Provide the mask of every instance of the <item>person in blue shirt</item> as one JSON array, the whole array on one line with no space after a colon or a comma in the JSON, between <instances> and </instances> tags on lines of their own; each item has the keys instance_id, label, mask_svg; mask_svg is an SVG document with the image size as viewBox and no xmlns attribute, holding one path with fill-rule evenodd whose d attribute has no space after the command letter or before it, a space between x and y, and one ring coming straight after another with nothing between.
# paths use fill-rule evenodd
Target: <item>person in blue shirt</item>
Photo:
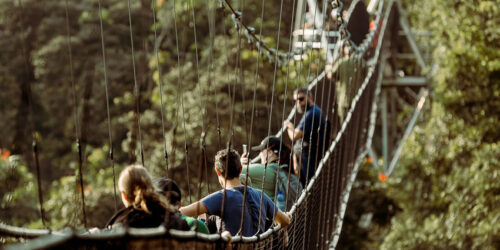
<instances>
[{"instance_id":1,"label":"person in blue shirt","mask_svg":"<svg viewBox=\"0 0 500 250\"><path fill-rule=\"evenodd\" d=\"M310 91L305 88L300 88L295 91L293 96L297 107L297 112L303 115L297 127L295 128L293 123L287 120L284 123L289 137L294 144L294 149L295 153L298 158L297 161L301 163L300 168L295 167L296 174L299 175L301 184L305 187L307 183L314 175L317 163L321 160L324 150L324 145L328 145L329 137L329 133L326 119L322 111L318 106L314 104L313 97Z\"/></svg>"},{"instance_id":2,"label":"person in blue shirt","mask_svg":"<svg viewBox=\"0 0 500 250\"><path fill-rule=\"evenodd\" d=\"M249 187L242 186L239 178L242 168L239 154L233 149L229 150L225 149L219 151L215 157L215 169L220 184L223 189L213 193L205 197L201 200L187 206L180 208L181 214L194 217L205 213L209 215L215 215L220 217L224 225L224 229L229 231L233 236L239 233L244 236L252 236L264 232L269 228L273 221L284 228L290 224L290 219L288 215L278 209L267 195L263 194L262 191ZM243 222L242 224L242 210L244 206ZM244 201L244 195L246 187L246 198Z\"/></svg>"}]
</instances>

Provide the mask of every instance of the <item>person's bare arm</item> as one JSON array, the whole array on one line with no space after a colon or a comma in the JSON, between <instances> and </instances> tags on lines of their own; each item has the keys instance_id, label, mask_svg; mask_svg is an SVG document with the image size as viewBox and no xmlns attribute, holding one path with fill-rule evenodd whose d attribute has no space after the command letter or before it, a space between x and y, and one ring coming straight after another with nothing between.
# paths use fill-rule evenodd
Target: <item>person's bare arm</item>
<instances>
[{"instance_id":1,"label":"person's bare arm","mask_svg":"<svg viewBox=\"0 0 500 250\"><path fill-rule=\"evenodd\" d=\"M297 156L294 152L293 155L293 167L294 173L297 177L299 175L300 167L297 157Z\"/></svg>"},{"instance_id":2,"label":"person's bare arm","mask_svg":"<svg viewBox=\"0 0 500 250\"><path fill-rule=\"evenodd\" d=\"M182 207L178 210L182 213L181 214L188 216L195 217L201 214L207 213L208 211L208 210L203 202L199 201L196 202L191 204L187 206Z\"/></svg>"},{"instance_id":3,"label":"person's bare arm","mask_svg":"<svg viewBox=\"0 0 500 250\"><path fill-rule=\"evenodd\" d=\"M294 132L294 135L292 140L294 144L297 140L298 140L302 138L303 136L303 131L297 128L296 128Z\"/></svg>"},{"instance_id":4,"label":"person's bare arm","mask_svg":"<svg viewBox=\"0 0 500 250\"><path fill-rule=\"evenodd\" d=\"M299 129L294 127L293 123L292 123L289 121L285 121L284 124L284 126L286 126L287 133L289 137L292 142L293 143L302 138L303 134L303 131Z\"/></svg>"},{"instance_id":5,"label":"person's bare arm","mask_svg":"<svg viewBox=\"0 0 500 250\"><path fill-rule=\"evenodd\" d=\"M286 214L280 210L279 209L274 219L275 223L280 224L282 227L283 228L287 227L290 223L290 217Z\"/></svg>"}]
</instances>

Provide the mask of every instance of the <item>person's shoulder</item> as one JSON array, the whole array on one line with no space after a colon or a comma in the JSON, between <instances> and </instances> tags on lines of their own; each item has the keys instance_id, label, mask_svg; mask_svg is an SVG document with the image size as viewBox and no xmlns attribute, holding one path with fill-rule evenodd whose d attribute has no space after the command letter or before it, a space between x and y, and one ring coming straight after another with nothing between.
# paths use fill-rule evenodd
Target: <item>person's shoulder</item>
<instances>
[{"instance_id":1,"label":"person's shoulder","mask_svg":"<svg viewBox=\"0 0 500 250\"><path fill-rule=\"evenodd\" d=\"M259 197L261 193L263 193L263 191L262 191L259 189L258 189L248 186L247 188L248 193L250 193L254 195L259 195Z\"/></svg>"},{"instance_id":2,"label":"person's shoulder","mask_svg":"<svg viewBox=\"0 0 500 250\"><path fill-rule=\"evenodd\" d=\"M317 105L315 104L314 106L315 112L322 113L322 112L321 108Z\"/></svg>"},{"instance_id":3,"label":"person's shoulder","mask_svg":"<svg viewBox=\"0 0 500 250\"><path fill-rule=\"evenodd\" d=\"M265 167L265 165L263 164L253 164L255 165L251 165L248 169L249 174L255 173L259 173L263 171ZM243 168L243 169L245 172L242 171L242 174L246 174L246 172L247 168Z\"/></svg>"},{"instance_id":4,"label":"person's shoulder","mask_svg":"<svg viewBox=\"0 0 500 250\"><path fill-rule=\"evenodd\" d=\"M317 105L316 104L314 108L315 112L314 111L315 115L316 116L320 116L324 118L325 116L323 112L319 106Z\"/></svg>"},{"instance_id":5,"label":"person's shoulder","mask_svg":"<svg viewBox=\"0 0 500 250\"><path fill-rule=\"evenodd\" d=\"M127 208L123 208L116 212L108 221L106 225L106 227L109 227L115 225L113 224L123 223L126 219L130 213L134 209L131 207L125 207Z\"/></svg>"},{"instance_id":6,"label":"person's shoulder","mask_svg":"<svg viewBox=\"0 0 500 250\"><path fill-rule=\"evenodd\" d=\"M219 190L214 192L213 192L209 194L202 199L202 201L211 200L215 199L223 195L223 190Z\"/></svg>"},{"instance_id":7,"label":"person's shoulder","mask_svg":"<svg viewBox=\"0 0 500 250\"><path fill-rule=\"evenodd\" d=\"M117 222L133 227L141 228L156 227L160 225L164 219L164 214L150 214L144 211L139 209L131 208L130 210L122 214L122 216L119 216L116 221Z\"/></svg>"}]
</instances>

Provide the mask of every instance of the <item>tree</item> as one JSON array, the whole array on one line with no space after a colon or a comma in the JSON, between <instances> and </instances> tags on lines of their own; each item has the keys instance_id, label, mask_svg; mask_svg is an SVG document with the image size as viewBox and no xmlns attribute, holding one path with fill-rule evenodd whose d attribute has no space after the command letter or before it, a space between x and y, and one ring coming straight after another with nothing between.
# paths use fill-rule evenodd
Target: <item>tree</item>
<instances>
[{"instance_id":1,"label":"tree","mask_svg":"<svg viewBox=\"0 0 500 250\"><path fill-rule=\"evenodd\" d=\"M498 157L500 147L497 115L500 111L500 62L499 57L500 33L497 27L500 22L498 3L488 2L437 1L406 3L415 28L428 27L433 34L432 42L437 48L434 54L434 61L440 66L433 80L434 95L432 107L428 107L429 117L417 127L405 145L398 168L390 179L388 192L400 205L404 211L393 220L391 231L382 245L382 249L497 249L500 245L500 201L498 176L500 172Z\"/></svg>"},{"instance_id":2,"label":"tree","mask_svg":"<svg viewBox=\"0 0 500 250\"><path fill-rule=\"evenodd\" d=\"M274 65L235 29L227 8L222 10L215 1L175 1L177 32L174 24L173 1L130 1L131 28L129 24L129 7L127 2L119 0L101 1L102 13L96 1L66 1L42 1L26 0L14 1L0 0L0 88L0 113L6 122L0 124L0 148L5 148L20 156L30 173L35 176L35 165L31 145L34 139L38 143L44 204L49 228L56 230L68 225L79 227L83 225L80 192L84 191L87 213L88 226L100 226L114 210L113 181L125 165L142 161L140 156L143 151L146 167L156 176L168 176L174 178L188 195L187 166L190 174L191 190L197 190L196 182L199 166L207 166L208 176L201 177L204 183L217 185L210 166L214 153L231 141L233 148L248 142L253 104L253 87L255 82L256 89L252 144L261 140L268 132L268 120L272 117L271 134L281 126L282 102L291 96L291 91L284 95L285 86L292 89L299 85L304 86L307 77L314 77L320 67L319 54L308 51L308 59L299 63L290 63L290 76L287 81L288 64L277 66L276 91L271 111L271 89L273 85ZM282 12L275 2L251 0L247 1L232 1L235 7L243 13L243 22L259 30L262 23L262 38L270 48L275 48L279 38L279 50L288 50L291 20L293 16L291 0L284 1ZM5 222L19 226L41 227L40 218L26 216L21 220L10 220L12 211L5 214ZM82 148L83 188L79 183L79 156L77 150L77 137ZM163 85L165 137L163 141L160 93L160 79ZM100 15L102 16L106 63L104 67L101 43ZM16 200L37 209L37 199ZM109 155L111 148L114 156L115 176L112 170ZM200 148L200 138L205 127L205 149ZM158 48L160 70L157 69L155 48ZM169 172L164 157L165 144L168 154ZM107 79L110 97L106 100L105 83ZM134 54L132 58L130 28L132 29ZM263 6L265 11L263 21L259 17ZM153 6L155 11L156 28L153 21ZM213 20L213 29L209 29L209 20ZM110 120L107 113L107 100L109 104ZM194 24L198 41L194 40ZM282 29L277 33L278 21ZM292 106L287 103L285 113ZM185 203L191 198L185 195Z\"/></svg>"}]
</instances>

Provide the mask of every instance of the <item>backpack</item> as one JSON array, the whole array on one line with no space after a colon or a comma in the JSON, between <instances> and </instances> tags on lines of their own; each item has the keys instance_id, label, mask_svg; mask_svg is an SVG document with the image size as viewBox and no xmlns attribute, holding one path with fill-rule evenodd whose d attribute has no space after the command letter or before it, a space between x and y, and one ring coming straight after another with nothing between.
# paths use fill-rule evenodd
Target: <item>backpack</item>
<instances>
[{"instance_id":1,"label":"backpack","mask_svg":"<svg viewBox=\"0 0 500 250\"><path fill-rule=\"evenodd\" d=\"M288 174L287 165L283 165L279 166L274 164L267 165L276 172L278 176L278 189L282 191L284 196L287 200L286 205L286 210L289 211L292 207L296 200L302 192L302 186L297 176L290 172L290 179L288 179ZM288 181L290 181L290 185L288 190Z\"/></svg>"}]
</instances>

